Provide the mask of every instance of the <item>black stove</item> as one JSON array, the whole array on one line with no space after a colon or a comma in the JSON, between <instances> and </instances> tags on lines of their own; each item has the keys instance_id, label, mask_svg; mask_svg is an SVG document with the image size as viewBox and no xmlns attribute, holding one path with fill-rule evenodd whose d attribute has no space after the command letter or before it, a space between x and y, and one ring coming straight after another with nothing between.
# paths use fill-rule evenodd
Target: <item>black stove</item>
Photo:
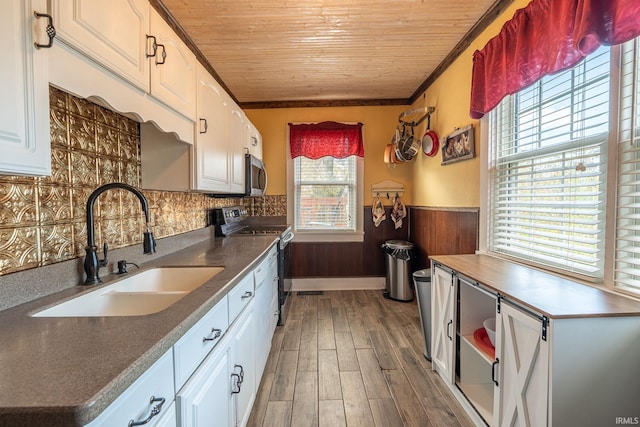
<instances>
[{"instance_id":1,"label":"black stove","mask_svg":"<svg viewBox=\"0 0 640 427\"><path fill-rule=\"evenodd\" d=\"M215 235L227 237L242 236L275 235L279 237L278 246L278 284L279 316L278 325L284 325L288 311L287 301L292 289L292 282L290 261L291 248L289 244L294 236L289 225L281 223L273 223L269 217L251 217L246 208L237 206L212 209L209 214L209 221L215 228Z\"/></svg>"}]
</instances>

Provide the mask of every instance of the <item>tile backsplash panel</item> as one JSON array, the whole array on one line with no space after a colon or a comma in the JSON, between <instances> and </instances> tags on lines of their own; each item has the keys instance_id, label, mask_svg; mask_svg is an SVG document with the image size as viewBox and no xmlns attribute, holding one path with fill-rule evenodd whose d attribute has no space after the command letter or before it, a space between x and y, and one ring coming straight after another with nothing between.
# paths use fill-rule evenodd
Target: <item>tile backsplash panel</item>
<instances>
[{"instance_id":1,"label":"tile backsplash panel","mask_svg":"<svg viewBox=\"0 0 640 427\"><path fill-rule=\"evenodd\" d=\"M50 122L52 173L50 177L0 176L0 275L42 266L84 256L87 241L86 218L86 201L93 190L101 185L112 182L123 182L139 188L140 180L139 126L137 122L85 100L50 87ZM251 213L259 216L286 215L286 196L269 196L253 198L212 198L199 192L170 192L141 190L149 201L151 228L156 238L168 237L206 227L206 210L214 207L240 205L248 207ZM99 196L95 206L95 229L96 243L100 246L106 241L111 249L142 243L144 219L138 199L131 193L120 190L110 190Z\"/></svg>"}]
</instances>

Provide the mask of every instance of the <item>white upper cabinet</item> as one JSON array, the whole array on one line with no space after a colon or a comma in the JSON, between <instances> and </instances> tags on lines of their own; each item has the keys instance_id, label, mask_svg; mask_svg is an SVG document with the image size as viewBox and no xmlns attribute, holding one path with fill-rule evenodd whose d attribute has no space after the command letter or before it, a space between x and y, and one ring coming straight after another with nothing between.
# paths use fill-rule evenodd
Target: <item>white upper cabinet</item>
<instances>
[{"instance_id":1,"label":"white upper cabinet","mask_svg":"<svg viewBox=\"0 0 640 427\"><path fill-rule=\"evenodd\" d=\"M262 137L260 133L253 123L247 120L248 144L249 155L250 154L259 159L262 160L263 156L262 149Z\"/></svg>"},{"instance_id":2,"label":"white upper cabinet","mask_svg":"<svg viewBox=\"0 0 640 427\"><path fill-rule=\"evenodd\" d=\"M150 87L149 74L149 59L147 55L147 35L149 31L150 8L148 0L111 0L107 2L97 2L93 0L52 0L51 4L52 14L55 18L58 38L142 90L148 92Z\"/></svg>"},{"instance_id":3,"label":"white upper cabinet","mask_svg":"<svg viewBox=\"0 0 640 427\"><path fill-rule=\"evenodd\" d=\"M107 2L99 2L88 0L50 0L50 10L57 25L59 39L73 50L137 88L140 92L129 90L131 100L122 100L124 89L101 90L95 87L95 93L86 93L89 77L95 82L91 69L85 71L86 65L77 62L78 58L55 48L53 83L82 97L98 96L111 106L122 111L139 114L144 121L151 115L157 118L158 112L139 112L141 100L137 98L149 94L153 97L191 121L195 121L196 103L196 57L156 11L151 8L147 0L114 0ZM162 117L155 121L162 130L170 132L177 130L170 127ZM65 71L74 77L61 76ZM158 107L144 106L144 110ZM98 85L106 84L99 80Z\"/></svg>"},{"instance_id":4,"label":"white upper cabinet","mask_svg":"<svg viewBox=\"0 0 640 427\"><path fill-rule=\"evenodd\" d=\"M248 121L242 110L233 102L231 109L231 119L230 138L232 142L231 153L231 193L243 193L245 190L245 153L247 149L245 142L247 139L247 132L245 124Z\"/></svg>"},{"instance_id":5,"label":"white upper cabinet","mask_svg":"<svg viewBox=\"0 0 640 427\"><path fill-rule=\"evenodd\" d=\"M150 35L155 38L154 55L151 59L151 94L158 99L189 118L195 119L196 113L196 60L195 56L165 21L152 8L150 24Z\"/></svg>"},{"instance_id":6,"label":"white upper cabinet","mask_svg":"<svg viewBox=\"0 0 640 427\"><path fill-rule=\"evenodd\" d=\"M229 135L230 129L231 107L228 96L218 83L200 64L198 70L197 100L198 132L196 136L194 163L194 189L205 191L217 191L226 192L230 191L231 169L230 153L231 147Z\"/></svg>"},{"instance_id":7,"label":"white upper cabinet","mask_svg":"<svg viewBox=\"0 0 640 427\"><path fill-rule=\"evenodd\" d=\"M38 19L34 16L34 11L46 12L46 3L42 0L5 1L0 18L0 48L3 52L5 65L0 68L0 146L0 174L33 175L51 175L49 123L49 109L47 49L36 49L33 43L48 44L48 37L45 32L47 21L46 16Z\"/></svg>"}]
</instances>

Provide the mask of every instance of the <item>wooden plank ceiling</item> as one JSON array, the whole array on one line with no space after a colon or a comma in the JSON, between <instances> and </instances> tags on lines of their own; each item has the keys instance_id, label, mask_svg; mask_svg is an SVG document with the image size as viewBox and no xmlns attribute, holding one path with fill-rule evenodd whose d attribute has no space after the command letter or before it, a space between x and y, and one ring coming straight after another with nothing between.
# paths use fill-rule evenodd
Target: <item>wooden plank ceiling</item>
<instances>
[{"instance_id":1,"label":"wooden plank ceiling","mask_svg":"<svg viewBox=\"0 0 640 427\"><path fill-rule=\"evenodd\" d=\"M489 20L510 1L496 0L200 0L153 0L152 4L184 31L189 39L240 104L293 103L337 101L371 103L406 103L422 93L425 83L443 61L465 43L465 37L478 28L478 23Z\"/></svg>"}]
</instances>

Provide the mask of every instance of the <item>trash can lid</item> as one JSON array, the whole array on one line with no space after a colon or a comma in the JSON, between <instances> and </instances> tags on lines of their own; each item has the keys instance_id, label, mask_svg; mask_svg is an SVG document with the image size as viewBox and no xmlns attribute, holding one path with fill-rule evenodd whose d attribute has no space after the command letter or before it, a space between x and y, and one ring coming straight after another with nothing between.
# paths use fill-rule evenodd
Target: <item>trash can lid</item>
<instances>
[{"instance_id":1,"label":"trash can lid","mask_svg":"<svg viewBox=\"0 0 640 427\"><path fill-rule=\"evenodd\" d=\"M418 270L414 272L413 271L413 276L416 281L424 282L428 282L431 281L431 270L427 268L427 269Z\"/></svg>"},{"instance_id":2,"label":"trash can lid","mask_svg":"<svg viewBox=\"0 0 640 427\"><path fill-rule=\"evenodd\" d=\"M385 242L385 244L388 248L393 249L411 249L413 248L413 244L411 242L399 240L390 240Z\"/></svg>"}]
</instances>

